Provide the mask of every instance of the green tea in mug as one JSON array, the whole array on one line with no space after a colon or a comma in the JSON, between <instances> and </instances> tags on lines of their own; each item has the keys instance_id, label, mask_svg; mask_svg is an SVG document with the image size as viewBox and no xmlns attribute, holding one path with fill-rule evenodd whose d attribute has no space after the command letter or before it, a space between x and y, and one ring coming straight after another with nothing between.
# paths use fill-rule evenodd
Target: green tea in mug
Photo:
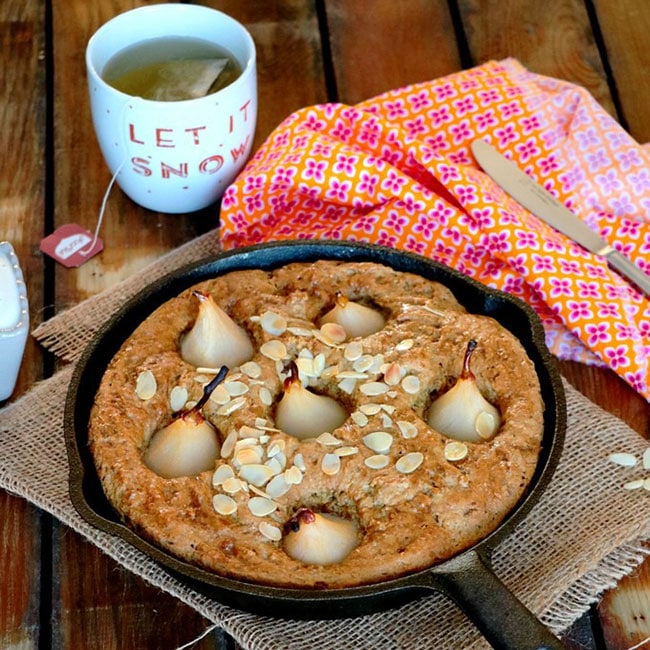
<instances>
[{"instance_id":1,"label":"green tea in mug","mask_svg":"<svg viewBox=\"0 0 650 650\"><path fill-rule=\"evenodd\" d=\"M116 89L129 95L157 101L176 101L197 98L219 91L237 79L243 70L234 56L224 48L204 39L182 36L166 36L136 43L116 53L106 64L102 72L102 78Z\"/></svg>"}]
</instances>

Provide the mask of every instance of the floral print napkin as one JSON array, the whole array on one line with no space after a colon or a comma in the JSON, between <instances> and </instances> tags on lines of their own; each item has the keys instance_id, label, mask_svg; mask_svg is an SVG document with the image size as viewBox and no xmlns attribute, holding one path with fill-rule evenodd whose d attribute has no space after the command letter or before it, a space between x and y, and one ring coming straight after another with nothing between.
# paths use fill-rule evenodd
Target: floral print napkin
<instances>
[{"instance_id":1,"label":"floral print napkin","mask_svg":"<svg viewBox=\"0 0 650 650\"><path fill-rule=\"evenodd\" d=\"M270 136L222 197L221 234L224 249L267 241L306 238L361 240L406 250L438 260L490 286L516 295L532 306L544 323L549 349L560 358L607 366L650 401L650 300L605 263L520 207L482 172L471 155L470 143L478 137L490 142L641 268L650 271L650 154L622 129L585 89L563 81L534 74L513 59L491 62L433 81L397 89L353 107L336 103L307 107L289 116Z\"/></svg>"}]
</instances>

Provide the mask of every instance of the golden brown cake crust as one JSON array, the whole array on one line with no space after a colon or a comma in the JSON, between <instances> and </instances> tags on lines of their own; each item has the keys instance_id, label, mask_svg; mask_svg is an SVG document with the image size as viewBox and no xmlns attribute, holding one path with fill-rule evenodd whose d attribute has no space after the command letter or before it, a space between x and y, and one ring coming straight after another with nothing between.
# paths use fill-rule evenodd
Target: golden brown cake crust
<instances>
[{"instance_id":1,"label":"golden brown cake crust","mask_svg":"<svg viewBox=\"0 0 650 650\"><path fill-rule=\"evenodd\" d=\"M164 479L147 468L141 458L151 436L173 419L169 394L176 385L186 387L191 402L200 399L203 386L213 375L185 363L179 355L179 339L195 320L198 305L190 289L159 307L121 347L104 375L90 417L89 442L106 495L121 516L144 537L177 556L216 573L250 582L289 587L341 587L370 583L412 572L442 561L475 543L495 528L521 497L536 468L543 429L543 406L535 370L518 340L491 318L466 313L445 286L373 263L320 262L288 265L270 273L258 270L234 272L192 287L206 292L248 332L256 350L252 363L231 370L226 381L244 384L245 394L209 400L202 412L216 427L229 457L217 459L216 467L233 463L232 441L257 437L265 459L279 450L284 469L300 465L302 481L274 500L276 511L262 518L251 514L248 500L259 495L250 486L231 495L238 504L235 514L224 516L215 511L212 498L224 488L212 484L213 470L191 477ZM321 471L322 458L336 449L316 439L301 441L274 429L274 406L281 395L284 363L264 356L262 344L274 340L284 343L288 358L311 356L324 360L320 374L309 381L312 388L340 400L351 415L333 434L342 446L357 447L357 453L341 457L341 470L333 476ZM447 388L460 375L464 354L469 338L478 342L471 366L483 395L501 411L502 425L493 440L467 444L468 455L458 462L445 459L446 438L425 423L431 398ZM354 518L360 525L360 545L341 563L328 566L307 565L291 559L279 543L260 533L261 521L280 529L302 505ZM359 372L359 353L347 342L336 345L314 332L317 319L333 304L336 291L380 309L388 319L383 330L362 339L365 377L345 374ZM376 453L363 445L362 436L379 429L394 436L387 467L371 470L364 461ZM366 394L365 384L384 381L384 372L392 362L401 370L402 380L378 395ZM154 396L143 401L135 392L136 381L142 371L152 371L158 385ZM267 310L284 316L289 328L279 336L267 333L259 318ZM394 462L408 452L422 452L424 462L410 474L399 473Z\"/></svg>"}]
</instances>

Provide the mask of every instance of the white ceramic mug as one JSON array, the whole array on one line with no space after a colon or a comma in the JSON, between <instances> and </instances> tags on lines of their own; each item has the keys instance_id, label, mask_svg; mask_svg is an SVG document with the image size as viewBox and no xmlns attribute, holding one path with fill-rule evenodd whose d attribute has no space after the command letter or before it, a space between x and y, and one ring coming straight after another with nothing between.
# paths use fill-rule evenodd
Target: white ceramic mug
<instances>
[{"instance_id":1,"label":"white ceramic mug","mask_svg":"<svg viewBox=\"0 0 650 650\"><path fill-rule=\"evenodd\" d=\"M204 208L217 201L244 165L251 152L257 114L256 55L254 42L248 31L229 15L203 6L171 3L145 6L119 14L99 28L87 44L86 59L92 118L102 153L109 168L122 190L135 202L152 210L169 213L189 212ZM239 62L243 73L233 82L215 93L194 99L175 101L154 101L128 95L117 90L102 79L103 68L116 53L139 42L166 36L192 37L212 42L229 51Z\"/></svg>"}]
</instances>

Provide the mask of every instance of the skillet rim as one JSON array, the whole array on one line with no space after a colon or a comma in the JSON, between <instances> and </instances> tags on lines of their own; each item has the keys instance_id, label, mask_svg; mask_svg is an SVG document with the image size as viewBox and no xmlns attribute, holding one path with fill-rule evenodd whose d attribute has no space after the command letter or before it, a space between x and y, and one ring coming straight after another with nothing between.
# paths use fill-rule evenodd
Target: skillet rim
<instances>
[{"instance_id":1,"label":"skillet rim","mask_svg":"<svg viewBox=\"0 0 650 650\"><path fill-rule=\"evenodd\" d=\"M64 428L69 464L69 490L72 503L83 519L93 527L119 537L137 548L173 576L204 594L220 602L258 613L271 614L265 606L291 604L291 616L304 613L293 609L297 604L312 617L314 605L338 603L324 618L357 615L359 602L363 614L413 599L413 592L423 593L422 584L430 582L432 572L443 574L447 563L473 551L488 561L494 547L518 526L543 493L557 466L563 445L566 426L566 406L563 385L554 360L547 347L540 319L530 306L515 296L490 288L446 265L414 253L362 242L323 240L290 240L255 245L218 253L188 264L153 281L126 301L98 330L77 361L66 396ZM294 262L310 262L319 259L375 262L400 270L419 274L446 285L469 312L488 315L499 321L521 341L536 367L545 404L543 446L534 475L519 501L494 530L476 543L444 561L406 575L369 584L335 589L288 588L259 584L222 576L186 562L149 542L124 524L104 496L89 450L85 446L88 418L93 397L107 364L124 340L147 315L163 302L196 282L240 269L259 268L266 270ZM523 337L500 319L514 315L518 317L515 329L523 328ZM99 488L101 495L93 494L94 501L88 500L88 490ZM480 296L480 309L470 302Z\"/></svg>"}]
</instances>

